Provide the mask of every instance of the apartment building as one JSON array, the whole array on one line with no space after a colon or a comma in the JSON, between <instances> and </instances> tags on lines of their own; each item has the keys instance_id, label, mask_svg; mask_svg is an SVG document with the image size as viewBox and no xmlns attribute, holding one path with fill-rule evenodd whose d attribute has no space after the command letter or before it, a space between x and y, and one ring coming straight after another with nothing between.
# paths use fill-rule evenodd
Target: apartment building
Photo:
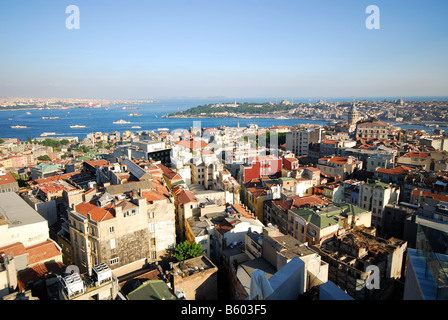
<instances>
[{"instance_id":1,"label":"apartment building","mask_svg":"<svg viewBox=\"0 0 448 320\"><path fill-rule=\"evenodd\" d=\"M306 242L310 245L315 244L320 244L345 230L358 226L371 227L371 212L348 203L334 204L326 204L322 206L316 206L312 208L290 209L288 212L288 233L296 239L302 242Z\"/></svg>"},{"instance_id":2,"label":"apartment building","mask_svg":"<svg viewBox=\"0 0 448 320\"><path fill-rule=\"evenodd\" d=\"M327 157L321 158L318 161L317 168L322 172L332 177L338 177L343 180L345 180L351 176L356 170L362 169L362 162L361 162L350 156L346 158L342 157L334 156Z\"/></svg>"},{"instance_id":3,"label":"apartment building","mask_svg":"<svg viewBox=\"0 0 448 320\"><path fill-rule=\"evenodd\" d=\"M321 142L325 134L325 130L321 126L316 128L298 129L291 132L286 135L286 150L293 152L297 156L309 155L309 149L311 144Z\"/></svg>"},{"instance_id":4,"label":"apartment building","mask_svg":"<svg viewBox=\"0 0 448 320\"><path fill-rule=\"evenodd\" d=\"M151 241L152 236L155 232L155 227L150 225L147 209L147 200L137 194L121 200L106 193L94 197L90 202L82 202L72 207L68 212L70 239L74 255L73 260L82 272L89 272L93 266L103 262L107 264L117 275L141 268L146 263L155 255L156 250Z\"/></svg>"},{"instance_id":5,"label":"apartment building","mask_svg":"<svg viewBox=\"0 0 448 320\"><path fill-rule=\"evenodd\" d=\"M389 125L388 125L383 122L375 120L369 120L371 121L359 122L357 123L356 128L356 132L355 134L356 138L371 138L384 139L388 139L389 131Z\"/></svg>"},{"instance_id":6,"label":"apartment building","mask_svg":"<svg viewBox=\"0 0 448 320\"><path fill-rule=\"evenodd\" d=\"M359 191L359 206L366 210L372 211L372 225L376 227L380 231L383 225L383 220L384 210L387 204L397 203L400 195L400 188L395 185L389 184L375 180L368 180L368 183L361 183Z\"/></svg>"}]
</instances>

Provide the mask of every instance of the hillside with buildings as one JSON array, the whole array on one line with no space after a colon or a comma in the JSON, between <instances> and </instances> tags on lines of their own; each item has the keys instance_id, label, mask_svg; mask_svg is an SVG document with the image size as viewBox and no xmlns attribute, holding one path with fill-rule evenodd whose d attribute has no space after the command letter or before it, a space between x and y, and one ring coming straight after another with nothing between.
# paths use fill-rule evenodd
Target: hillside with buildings
<instances>
[{"instance_id":1,"label":"hillside with buildings","mask_svg":"<svg viewBox=\"0 0 448 320\"><path fill-rule=\"evenodd\" d=\"M54 144L39 138L19 142L15 139L5 139L0 145L0 295L3 300L26 299L53 300L150 300L156 297L171 300L234 300L255 299L368 300L447 299L445 269L448 214L448 135L440 129L433 133L396 127L364 114L361 108L352 102L342 120L325 126L308 125L261 128L257 126L208 128L154 132L94 133L84 140L64 137ZM177 262L173 250L183 241L200 244L202 255ZM266 290L254 297L256 278L265 282ZM277 145L272 137L281 132L286 135L285 142ZM268 144L261 142L267 131L271 138ZM431 276L424 272L423 264L431 268Z\"/></svg>"}]
</instances>

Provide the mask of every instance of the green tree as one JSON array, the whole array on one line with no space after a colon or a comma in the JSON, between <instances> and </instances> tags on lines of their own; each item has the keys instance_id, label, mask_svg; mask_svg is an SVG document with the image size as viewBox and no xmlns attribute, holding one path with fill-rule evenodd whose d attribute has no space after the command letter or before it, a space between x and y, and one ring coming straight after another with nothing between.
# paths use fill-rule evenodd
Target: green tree
<instances>
[{"instance_id":1,"label":"green tree","mask_svg":"<svg viewBox=\"0 0 448 320\"><path fill-rule=\"evenodd\" d=\"M202 247L199 243L194 242L190 244L187 240L183 242L178 244L175 249L175 254L174 252L175 257L179 262L182 261L192 258L197 257L203 254L204 254Z\"/></svg>"},{"instance_id":2,"label":"green tree","mask_svg":"<svg viewBox=\"0 0 448 320\"><path fill-rule=\"evenodd\" d=\"M47 155L41 155L43 156L39 156L38 159L38 160L43 161L51 161L51 158Z\"/></svg>"}]
</instances>

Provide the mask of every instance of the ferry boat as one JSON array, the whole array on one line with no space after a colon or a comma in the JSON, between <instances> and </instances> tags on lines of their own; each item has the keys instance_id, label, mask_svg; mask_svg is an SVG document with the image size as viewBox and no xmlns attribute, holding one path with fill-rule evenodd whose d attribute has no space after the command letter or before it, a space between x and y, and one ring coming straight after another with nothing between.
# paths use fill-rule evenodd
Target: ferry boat
<instances>
[{"instance_id":1,"label":"ferry boat","mask_svg":"<svg viewBox=\"0 0 448 320\"><path fill-rule=\"evenodd\" d=\"M87 126L83 125L71 125L70 128L75 129L80 128L84 128Z\"/></svg>"},{"instance_id":2,"label":"ferry boat","mask_svg":"<svg viewBox=\"0 0 448 320\"><path fill-rule=\"evenodd\" d=\"M40 118L43 120L52 120L59 119L59 117L55 116L57 117L44 117L44 116Z\"/></svg>"},{"instance_id":3,"label":"ferry boat","mask_svg":"<svg viewBox=\"0 0 448 320\"><path fill-rule=\"evenodd\" d=\"M112 124L128 124L131 122L127 121L126 121L122 119L121 119L117 121L112 122L114 123Z\"/></svg>"},{"instance_id":4,"label":"ferry boat","mask_svg":"<svg viewBox=\"0 0 448 320\"><path fill-rule=\"evenodd\" d=\"M27 126L17 125L13 126L10 127L13 129L23 129L27 128Z\"/></svg>"}]
</instances>

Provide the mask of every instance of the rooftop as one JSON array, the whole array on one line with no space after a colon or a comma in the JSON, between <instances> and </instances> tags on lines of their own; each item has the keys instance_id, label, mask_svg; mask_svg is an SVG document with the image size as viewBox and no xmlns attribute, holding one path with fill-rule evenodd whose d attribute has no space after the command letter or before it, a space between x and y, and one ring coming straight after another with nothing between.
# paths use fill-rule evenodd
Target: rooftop
<instances>
[{"instance_id":1,"label":"rooftop","mask_svg":"<svg viewBox=\"0 0 448 320\"><path fill-rule=\"evenodd\" d=\"M2 175L0 175L0 185L4 185L17 182L13 176L12 173L8 172L6 174Z\"/></svg>"},{"instance_id":2,"label":"rooftop","mask_svg":"<svg viewBox=\"0 0 448 320\"><path fill-rule=\"evenodd\" d=\"M86 217L89 215L92 220L98 222L114 218L116 213L115 211L115 207L111 202L102 207L100 207L95 203L96 199L89 202L83 202L75 206L75 211L80 214Z\"/></svg>"},{"instance_id":3,"label":"rooftop","mask_svg":"<svg viewBox=\"0 0 448 320\"><path fill-rule=\"evenodd\" d=\"M177 300L177 298L171 291L167 285L163 280L149 280L142 285L128 294L127 296L129 300Z\"/></svg>"},{"instance_id":4,"label":"rooftop","mask_svg":"<svg viewBox=\"0 0 448 320\"><path fill-rule=\"evenodd\" d=\"M3 216L5 221L8 223L9 227L23 226L25 225L43 222L47 222L43 217L23 200L20 196L15 193L11 192L4 193L0 193L0 216Z\"/></svg>"},{"instance_id":5,"label":"rooftop","mask_svg":"<svg viewBox=\"0 0 448 320\"><path fill-rule=\"evenodd\" d=\"M359 207L346 203L339 204L333 203L333 204L326 206L318 208L310 208L296 209L290 210L302 218L309 223L311 223L317 227L322 228L338 224L342 227L343 223L342 219L350 215L358 215L367 211Z\"/></svg>"}]
</instances>

